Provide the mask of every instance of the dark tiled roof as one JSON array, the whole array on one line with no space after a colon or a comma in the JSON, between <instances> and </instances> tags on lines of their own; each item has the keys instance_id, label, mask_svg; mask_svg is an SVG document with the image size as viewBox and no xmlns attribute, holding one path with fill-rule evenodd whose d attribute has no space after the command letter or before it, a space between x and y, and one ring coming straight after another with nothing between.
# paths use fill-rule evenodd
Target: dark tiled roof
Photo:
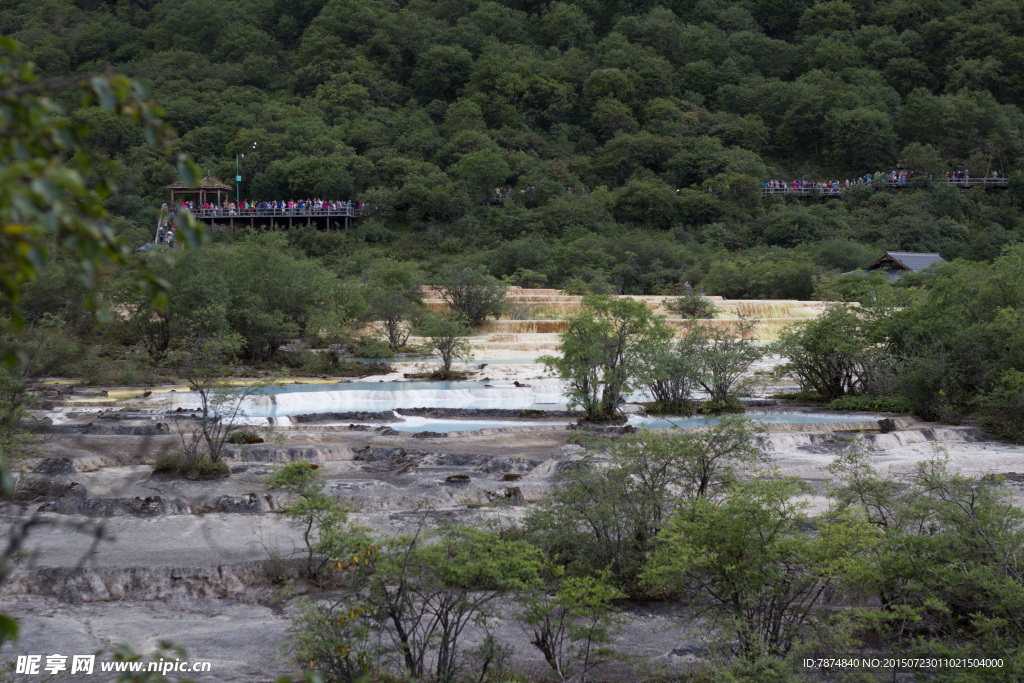
<instances>
[{"instance_id":1,"label":"dark tiled roof","mask_svg":"<svg viewBox=\"0 0 1024 683\"><path fill-rule=\"evenodd\" d=\"M927 268L934 264L941 264L946 262L936 253L893 252L886 252L886 254L911 270L916 272Z\"/></svg>"},{"instance_id":2,"label":"dark tiled roof","mask_svg":"<svg viewBox=\"0 0 1024 683\"><path fill-rule=\"evenodd\" d=\"M901 266L905 269L914 272L918 272L936 264L946 263L937 253L898 252L888 251L885 255L865 269L870 270L882 268L890 269L894 266Z\"/></svg>"},{"instance_id":3,"label":"dark tiled roof","mask_svg":"<svg viewBox=\"0 0 1024 683\"><path fill-rule=\"evenodd\" d=\"M195 185L187 186L181 180L170 185L166 189L188 190L209 189L215 189L230 190L234 188L226 185L216 178L211 176L208 176L198 181Z\"/></svg>"}]
</instances>

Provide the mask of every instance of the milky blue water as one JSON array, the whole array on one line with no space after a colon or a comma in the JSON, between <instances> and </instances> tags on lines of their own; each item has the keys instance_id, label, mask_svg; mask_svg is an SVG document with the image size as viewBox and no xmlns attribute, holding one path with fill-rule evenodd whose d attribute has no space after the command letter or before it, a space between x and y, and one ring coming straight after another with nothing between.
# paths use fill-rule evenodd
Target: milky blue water
<instances>
[{"instance_id":1,"label":"milky blue water","mask_svg":"<svg viewBox=\"0 0 1024 683\"><path fill-rule=\"evenodd\" d=\"M403 416L405 421L390 423L386 425L397 431L406 432L431 431L441 433L463 431L477 431L494 428L544 426L567 426L571 421L504 420L436 419L411 416L407 417ZM831 424L872 421L880 419L880 416L865 414L841 414L775 413L754 412L743 415L750 421L760 423ZM630 416L628 424L640 428L682 428L708 426L720 423L722 417L658 418Z\"/></svg>"},{"instance_id":2,"label":"milky blue water","mask_svg":"<svg viewBox=\"0 0 1024 683\"><path fill-rule=\"evenodd\" d=\"M294 384L270 388L243 399L241 409L247 417L272 417L339 412L371 412L415 408L431 408L541 410L565 409L565 402L560 381L541 380L517 387L513 384L482 381L465 382L364 382L320 384ZM173 404L186 408L194 408L199 399L193 392L172 394Z\"/></svg>"},{"instance_id":3,"label":"milky blue water","mask_svg":"<svg viewBox=\"0 0 1024 683\"><path fill-rule=\"evenodd\" d=\"M277 417L342 412L383 412L417 408L540 410L561 410L567 408L560 380L531 380L522 386L491 381L427 382L374 382L370 381L323 384L293 384L275 387L242 400L242 414L250 418ZM528 426L537 422L502 419L484 420L431 420L409 416L405 422L389 424L398 431L474 431L495 427ZM824 413L780 413L755 410L745 415L753 421L769 423L836 423L875 420L878 416L868 415ZM697 427L717 423L719 418L692 417L669 418L631 416L629 424L652 428ZM192 392L171 395L174 404L189 407L198 399Z\"/></svg>"},{"instance_id":4,"label":"milky blue water","mask_svg":"<svg viewBox=\"0 0 1024 683\"><path fill-rule=\"evenodd\" d=\"M871 421L880 419L879 416L863 414L837 414L777 413L747 413L743 416L754 422L765 423L827 424L834 423ZM721 417L660 418L641 418L636 421L636 426L651 428L698 427L721 423Z\"/></svg>"}]
</instances>

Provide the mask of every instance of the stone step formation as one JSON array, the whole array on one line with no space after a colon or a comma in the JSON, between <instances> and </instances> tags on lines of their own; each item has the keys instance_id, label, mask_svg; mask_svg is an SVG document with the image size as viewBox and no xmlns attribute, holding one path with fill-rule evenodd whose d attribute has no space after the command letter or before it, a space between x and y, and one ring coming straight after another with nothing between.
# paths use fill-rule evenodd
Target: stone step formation
<instances>
[{"instance_id":1,"label":"stone step formation","mask_svg":"<svg viewBox=\"0 0 1024 683\"><path fill-rule=\"evenodd\" d=\"M511 319L487 320L474 331L470 338L476 359L502 358L531 353L539 355L559 350L559 334L565 331L568 318L582 310L583 297L555 289L526 289L512 285L506 292L506 300L519 315L526 315L528 319ZM710 325L734 332L740 320L745 319L753 323L752 338L758 341L772 341L789 325L815 318L826 309L830 302L789 300L727 300L719 296L703 296L717 308L714 319L695 321L680 318L666 307L667 302L676 296L627 296L646 303L653 313L664 316L681 337L695 324ZM447 310L448 306L436 290L424 287L424 303L429 309L437 311ZM413 343L423 340L413 337Z\"/></svg>"}]
</instances>

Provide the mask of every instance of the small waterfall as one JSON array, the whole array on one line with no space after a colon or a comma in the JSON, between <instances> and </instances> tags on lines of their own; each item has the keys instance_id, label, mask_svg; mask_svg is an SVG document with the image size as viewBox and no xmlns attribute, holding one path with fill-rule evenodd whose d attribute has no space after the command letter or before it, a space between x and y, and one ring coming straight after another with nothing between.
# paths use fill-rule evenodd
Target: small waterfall
<instances>
[{"instance_id":1,"label":"small waterfall","mask_svg":"<svg viewBox=\"0 0 1024 683\"><path fill-rule=\"evenodd\" d=\"M980 442L985 440L984 434L977 428L969 427L940 427L933 428L910 429L886 433L864 434L856 436L839 432L813 433L772 433L764 439L764 449L770 453L791 453L800 447L827 446L836 446L843 440L851 437L862 440L865 446L883 451L887 451L930 442Z\"/></svg>"},{"instance_id":2,"label":"small waterfall","mask_svg":"<svg viewBox=\"0 0 1024 683\"><path fill-rule=\"evenodd\" d=\"M416 416L408 416L402 415L396 410L392 412L395 417L399 418L402 422L397 425L389 425L393 428L399 428L403 429L411 427L417 427L422 428L428 422L428 418Z\"/></svg>"},{"instance_id":3,"label":"small waterfall","mask_svg":"<svg viewBox=\"0 0 1024 683\"><path fill-rule=\"evenodd\" d=\"M720 311L718 318L741 317L759 319L779 319L797 317L807 317L807 309L816 310L815 316L825 305L819 302L804 302L793 300L730 300L716 304ZM794 316L791 311L799 310L800 314Z\"/></svg>"},{"instance_id":4,"label":"small waterfall","mask_svg":"<svg viewBox=\"0 0 1024 683\"><path fill-rule=\"evenodd\" d=\"M489 320L484 322L478 329L480 333L501 334L555 334L564 332L567 326L567 321L563 320L501 320L493 321Z\"/></svg>"}]
</instances>

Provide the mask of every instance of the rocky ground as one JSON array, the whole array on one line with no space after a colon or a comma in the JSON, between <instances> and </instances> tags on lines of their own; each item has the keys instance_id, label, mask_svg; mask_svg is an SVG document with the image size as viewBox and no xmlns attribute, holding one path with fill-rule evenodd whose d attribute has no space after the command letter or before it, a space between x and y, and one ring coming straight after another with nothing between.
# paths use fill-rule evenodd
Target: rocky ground
<instances>
[{"instance_id":1,"label":"rocky ground","mask_svg":"<svg viewBox=\"0 0 1024 683\"><path fill-rule=\"evenodd\" d=\"M329 493L351 508L353 521L386 533L399 533L417 525L423 514L482 523L492 519L513 520L550 489L554 474L581 454L565 427L539 421L530 426L430 437L388 429L299 423L278 427L267 443L230 447L230 478L195 483L153 474L149 463L180 444L175 420L169 419L159 391L94 396L86 389L61 396L43 413L34 458L22 463L22 499L1 509L4 524L13 530L28 518L37 520L14 574L0 589L3 609L22 620L22 637L17 647L2 654L90 653L121 642L148 653L161 638L183 645L192 658L213 661L212 673L196 679L214 681L270 681L290 668L279 652L295 601L282 600L277 592L283 580L296 576L295 558L300 544L299 529L278 513L284 501L263 489L263 479L284 463L303 460L319 465ZM898 474L943 449L955 468L974 475L1024 472L1024 448L989 440L975 427L926 424L902 417L885 423L772 425L765 447L782 473L806 478L823 493L827 470L845 432L856 433L873 447L875 463ZM616 646L641 661L675 666L700 653L693 620L681 606L626 606L627 624ZM509 619L494 624L499 636L514 646L517 667L542 675L545 665L523 631ZM621 680L629 674L623 664L604 671L606 680ZM521 368L503 379L527 379L534 374ZM1019 494L1020 481L1006 485Z\"/></svg>"}]
</instances>

